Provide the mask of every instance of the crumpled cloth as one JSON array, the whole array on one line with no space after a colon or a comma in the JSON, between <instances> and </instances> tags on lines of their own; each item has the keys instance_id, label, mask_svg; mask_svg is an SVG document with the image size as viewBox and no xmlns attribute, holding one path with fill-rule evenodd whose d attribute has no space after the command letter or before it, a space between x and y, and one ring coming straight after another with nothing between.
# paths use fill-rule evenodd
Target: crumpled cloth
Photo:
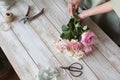
<instances>
[{"instance_id":1,"label":"crumpled cloth","mask_svg":"<svg viewBox=\"0 0 120 80\"><path fill-rule=\"evenodd\" d=\"M57 69L51 68L49 68L45 70L40 70L37 76L36 80L57 80L58 73Z\"/></svg>"}]
</instances>

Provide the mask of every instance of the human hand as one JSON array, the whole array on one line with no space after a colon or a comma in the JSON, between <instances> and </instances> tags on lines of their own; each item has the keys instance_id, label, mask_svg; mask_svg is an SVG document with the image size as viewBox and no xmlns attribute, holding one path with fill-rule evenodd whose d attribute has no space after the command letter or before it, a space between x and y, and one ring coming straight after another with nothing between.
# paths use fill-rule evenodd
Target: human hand
<instances>
[{"instance_id":1,"label":"human hand","mask_svg":"<svg viewBox=\"0 0 120 80\"><path fill-rule=\"evenodd\" d=\"M78 14L79 19L82 21L86 18L89 17L89 13L88 15L87 10L83 10L85 11L82 11L82 13Z\"/></svg>"},{"instance_id":2,"label":"human hand","mask_svg":"<svg viewBox=\"0 0 120 80\"><path fill-rule=\"evenodd\" d=\"M81 0L72 0L68 5L68 10L71 15L74 16L74 12L76 11L80 4Z\"/></svg>"}]
</instances>

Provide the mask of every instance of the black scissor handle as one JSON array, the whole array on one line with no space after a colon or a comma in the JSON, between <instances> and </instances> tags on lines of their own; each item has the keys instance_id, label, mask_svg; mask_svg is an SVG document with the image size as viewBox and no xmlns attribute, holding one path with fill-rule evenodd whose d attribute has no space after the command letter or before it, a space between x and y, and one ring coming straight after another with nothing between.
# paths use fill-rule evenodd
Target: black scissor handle
<instances>
[{"instance_id":1,"label":"black scissor handle","mask_svg":"<svg viewBox=\"0 0 120 80\"><path fill-rule=\"evenodd\" d=\"M28 16L30 12L30 6L28 6L28 9L26 14L24 15L27 16Z\"/></svg>"},{"instance_id":2,"label":"black scissor handle","mask_svg":"<svg viewBox=\"0 0 120 80\"><path fill-rule=\"evenodd\" d=\"M70 74L75 77L77 77L81 76L83 72L81 71L83 68L83 67L80 63L76 62L70 65L71 66L65 67L61 66L62 69L66 69L69 70Z\"/></svg>"},{"instance_id":3,"label":"black scissor handle","mask_svg":"<svg viewBox=\"0 0 120 80\"><path fill-rule=\"evenodd\" d=\"M77 71L77 69L82 70L83 68L83 67L80 63L76 62L70 65L71 70L72 69L76 69ZM77 65L79 66L74 66Z\"/></svg>"},{"instance_id":4,"label":"black scissor handle","mask_svg":"<svg viewBox=\"0 0 120 80\"><path fill-rule=\"evenodd\" d=\"M70 70L70 74L75 77L78 77L82 75L84 73L81 71L77 72L77 75L71 71Z\"/></svg>"}]
</instances>

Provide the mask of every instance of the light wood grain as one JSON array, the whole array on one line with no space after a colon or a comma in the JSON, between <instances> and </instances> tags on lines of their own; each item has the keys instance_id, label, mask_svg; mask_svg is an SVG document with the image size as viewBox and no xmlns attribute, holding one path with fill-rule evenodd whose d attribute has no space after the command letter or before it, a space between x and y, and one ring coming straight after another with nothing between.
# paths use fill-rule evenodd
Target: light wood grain
<instances>
[{"instance_id":1,"label":"light wood grain","mask_svg":"<svg viewBox=\"0 0 120 80\"><path fill-rule=\"evenodd\" d=\"M54 48L54 44L56 40L58 40L59 35L60 35L50 22L49 22L45 16L41 16L40 18L39 16L39 20L40 21L36 20L32 22L31 23L32 26L40 37L41 37L45 44L50 48L53 53L57 58L62 65L69 65L73 62L76 62L71 59L67 60L67 57L62 56L63 54L56 52L56 49ZM96 79L95 76L88 68L83 62L82 60L81 62L85 67L85 69L83 69L87 72L83 74L87 74L82 77L78 78L71 77L75 80L80 79L93 80L97 80L97 77ZM35 7L34 11L37 12L40 10L36 8ZM92 75L93 76L94 76L94 77L93 77L88 76L88 73ZM29 3L29 5L33 5L33 3L30 3L30 0ZM27 1L26 2L27 4ZM45 13L46 15L46 12Z\"/></svg>"},{"instance_id":2,"label":"light wood grain","mask_svg":"<svg viewBox=\"0 0 120 80\"><path fill-rule=\"evenodd\" d=\"M97 36L98 41L97 39L96 44L97 49L101 52L112 65L113 66L114 66L117 71L120 72L120 49L107 35L94 23L89 19L88 19L85 21L86 23L91 29L92 30L96 33L94 34L97 34L98 38ZM92 22L89 22L90 21Z\"/></svg>"},{"instance_id":3,"label":"light wood grain","mask_svg":"<svg viewBox=\"0 0 120 80\"><path fill-rule=\"evenodd\" d=\"M59 68L59 66L61 66L54 56L54 54L53 56L47 47L41 40L38 36L30 26L29 24L24 24L21 22L14 22L13 24L14 28L13 29L14 33L18 35L18 38L24 47L27 51L30 56L34 61L38 67L40 71L42 69L47 69L48 67L55 68ZM19 2L18 4L18 7L13 9L12 12L14 12L14 14L21 15L22 18L24 16L20 14L24 14L20 12L25 9L21 9L24 8L25 8L25 6L19 5L21 3L21 4L24 2ZM60 72L58 79L60 80L65 79L67 79L71 80L71 79L68 74L61 74L65 72L61 69L59 70ZM28 7L27 5L26 8ZM23 5L25 5L24 3ZM17 4L16 5L17 7Z\"/></svg>"},{"instance_id":4,"label":"light wood grain","mask_svg":"<svg viewBox=\"0 0 120 80\"><path fill-rule=\"evenodd\" d=\"M27 53L26 51L20 43L18 39L16 38L15 34L11 31L7 32L8 33L4 32L0 32L0 38L1 36L0 41L0 45L4 51L6 55L13 67L17 73L21 80L34 80L35 76L38 72L38 69L34 62L33 62L31 58Z\"/></svg>"},{"instance_id":5,"label":"light wood grain","mask_svg":"<svg viewBox=\"0 0 120 80\"><path fill-rule=\"evenodd\" d=\"M15 21L12 24L12 29L6 32L0 30L0 45L3 49L6 55L17 73L21 80L35 80L35 76L37 75L39 70L44 69L48 67L57 68L61 74L58 76L58 80L119 80L120 78L119 71L120 73L120 50L118 46L95 24L90 19L86 19L84 23L88 25L91 29L96 34L98 38L97 38L95 46L96 50L92 55L88 56L83 59L79 60L79 61L72 58L73 57L66 56L66 55L56 51L54 44L59 38L61 31L61 26L69 21L70 17L69 13L67 11L67 3L71 0L19 0L17 3L10 11L12 11L16 17ZM74 77L70 75L69 71L64 71L58 67L63 66L69 66L69 65L74 62L78 62L82 64L84 68L83 69L83 75L77 78ZM45 8L45 13L41 16L34 20L25 24L19 21L22 17L23 18L27 10L28 6L29 4L32 8L31 13L30 11L30 16L37 14L42 8ZM0 17L1 20L4 20L3 16L5 13L4 11L0 11L2 14Z\"/></svg>"},{"instance_id":6,"label":"light wood grain","mask_svg":"<svg viewBox=\"0 0 120 80\"><path fill-rule=\"evenodd\" d=\"M91 69L96 73L96 75L98 75L100 79L102 75L103 76L102 78L104 79L108 79L109 78L109 75L106 74L112 73L115 72L116 73L116 70L113 68L113 66L107 61L106 58L105 59L103 55L101 55L101 52L97 52L98 56L95 56L93 55L94 57L93 57L92 58L90 57L90 59L87 60L87 59L84 59L85 62L90 66ZM110 70L107 71L107 73L105 73L106 72L104 68L101 67L99 67L99 70L103 71L103 72L99 72L98 69L95 66L92 66L90 65L91 63L94 64L94 65L97 64L97 62L99 62L101 59L106 60L103 62L101 60L102 64L101 65L105 65L107 67L108 65L111 66L111 68L109 68ZM58 14L60 17L56 18L56 22L55 23L53 22L54 25L57 23L57 20L62 17L64 18L64 21L66 18L65 18L62 16ZM120 76L119 77L117 77L120 74L117 72L117 74L116 74L117 76L116 77L114 75L112 76L113 77L113 79L116 79L117 80ZM52 21L53 20L53 18L49 18L47 14L46 16ZM96 60L97 62L92 62L93 60ZM36 0L37 2L36 2L36 5L37 3L40 3ZM53 10L55 12L57 11L55 9ZM42 7L38 4L38 6ZM48 6L49 8L51 7ZM64 24L63 22L62 24ZM105 74L106 76L104 76ZM58 26L55 26L58 27ZM59 29L60 32L60 29ZM89 62L91 62L89 63ZM52 2L51 2L52 3ZM50 4L49 5L50 5ZM49 13L50 14L50 13ZM62 14L62 13L61 13ZM55 19L55 18L54 19ZM60 26L59 26L60 27ZM100 43L101 44L101 43ZM96 53L95 53L96 54ZM98 64L99 65L99 64ZM96 70L95 69L96 69Z\"/></svg>"}]
</instances>

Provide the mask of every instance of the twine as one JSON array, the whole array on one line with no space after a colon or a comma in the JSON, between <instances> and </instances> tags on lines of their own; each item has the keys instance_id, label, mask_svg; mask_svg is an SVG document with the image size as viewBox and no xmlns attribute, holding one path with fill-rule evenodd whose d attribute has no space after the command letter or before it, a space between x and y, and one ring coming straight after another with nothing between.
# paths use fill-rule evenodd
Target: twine
<instances>
[{"instance_id":1,"label":"twine","mask_svg":"<svg viewBox=\"0 0 120 80\"><path fill-rule=\"evenodd\" d=\"M1 28L3 31L7 31L11 29L12 24L11 24L15 17L12 12L7 12L4 17L5 21L6 22L3 22L0 24Z\"/></svg>"},{"instance_id":2,"label":"twine","mask_svg":"<svg viewBox=\"0 0 120 80\"><path fill-rule=\"evenodd\" d=\"M12 22L14 20L14 16L12 12L8 12L6 13L4 19L5 17L6 22Z\"/></svg>"}]
</instances>

